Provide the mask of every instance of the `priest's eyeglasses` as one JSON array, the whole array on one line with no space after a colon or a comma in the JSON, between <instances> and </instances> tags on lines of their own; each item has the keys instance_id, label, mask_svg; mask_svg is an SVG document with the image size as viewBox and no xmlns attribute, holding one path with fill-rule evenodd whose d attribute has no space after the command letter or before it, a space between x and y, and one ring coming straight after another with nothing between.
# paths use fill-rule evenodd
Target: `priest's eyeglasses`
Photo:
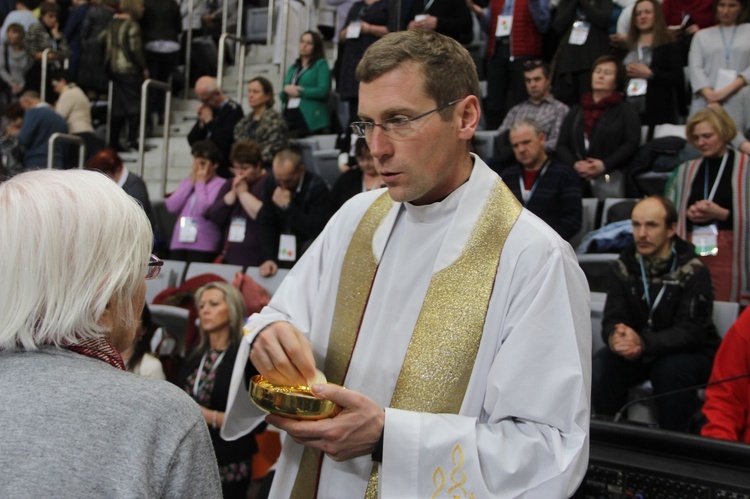
<instances>
[{"instance_id":1,"label":"priest's eyeglasses","mask_svg":"<svg viewBox=\"0 0 750 499\"><path fill-rule=\"evenodd\" d=\"M160 274L162 268L165 263L158 258L154 254L150 255L150 260L146 267L146 271L145 280L151 280L157 278Z\"/></svg>"},{"instance_id":2,"label":"priest's eyeglasses","mask_svg":"<svg viewBox=\"0 0 750 499\"><path fill-rule=\"evenodd\" d=\"M351 130L357 137L369 139L372 135L373 131L376 126L381 128L386 137L393 139L400 139L407 138L415 129L414 122L431 114L440 111L456 104L464 99L456 99L427 112L411 118L407 118L399 116L385 120L383 123L376 123L372 121L362 121L352 122L350 125Z\"/></svg>"}]
</instances>

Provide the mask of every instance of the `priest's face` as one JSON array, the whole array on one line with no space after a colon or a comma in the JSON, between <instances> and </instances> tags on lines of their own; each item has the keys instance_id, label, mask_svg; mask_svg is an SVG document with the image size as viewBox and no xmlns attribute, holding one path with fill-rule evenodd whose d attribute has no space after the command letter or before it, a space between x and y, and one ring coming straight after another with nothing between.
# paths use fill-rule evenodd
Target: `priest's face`
<instances>
[{"instance_id":1,"label":"priest's face","mask_svg":"<svg viewBox=\"0 0 750 499\"><path fill-rule=\"evenodd\" d=\"M451 113L448 122L436 111L412 121L402 121L421 116L447 103L436 102L425 94L423 69L418 65L410 62L402 64L367 83L361 83L359 91L359 115L361 120L381 124L389 120L400 120L404 124L386 131L380 125L367 132L366 139L375 163L376 169L394 201L423 205L433 203L446 197L465 181L465 173L458 166L467 156L467 141L459 130L461 122L460 114L466 105L465 98L448 107Z\"/></svg>"}]
</instances>

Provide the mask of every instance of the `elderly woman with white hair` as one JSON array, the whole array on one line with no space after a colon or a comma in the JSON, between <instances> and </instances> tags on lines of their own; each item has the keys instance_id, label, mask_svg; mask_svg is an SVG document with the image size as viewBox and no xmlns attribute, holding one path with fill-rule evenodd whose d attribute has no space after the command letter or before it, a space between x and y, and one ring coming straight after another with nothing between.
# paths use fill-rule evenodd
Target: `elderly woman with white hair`
<instances>
[{"instance_id":1,"label":"elderly woman with white hair","mask_svg":"<svg viewBox=\"0 0 750 499\"><path fill-rule=\"evenodd\" d=\"M206 425L198 406L180 390L166 382L145 379L126 371L120 352L132 343L145 299L145 280L158 274L160 261L149 256L152 243L151 227L141 207L106 176L96 172L41 170L18 175L0 185L0 338L0 442L0 466L5 472L0 484L0 497L103 497L220 497L220 482Z\"/></svg>"}]
</instances>

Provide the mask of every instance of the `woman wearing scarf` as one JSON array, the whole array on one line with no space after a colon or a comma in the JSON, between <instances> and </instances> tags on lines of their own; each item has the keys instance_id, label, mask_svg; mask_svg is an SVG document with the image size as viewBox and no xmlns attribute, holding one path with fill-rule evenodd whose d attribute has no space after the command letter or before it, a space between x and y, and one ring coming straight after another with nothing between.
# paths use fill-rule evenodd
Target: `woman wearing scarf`
<instances>
[{"instance_id":1,"label":"woman wearing scarf","mask_svg":"<svg viewBox=\"0 0 750 499\"><path fill-rule=\"evenodd\" d=\"M675 170L667 186L666 194L678 208L677 234L695 245L705 265L709 268L714 286L716 300L738 302L743 306L750 303L750 268L748 262L748 228L750 181L748 166L749 157L740 151L732 149L728 144L736 134L736 126L726 111L720 107L699 110L686 124L686 138L700 153L702 158L684 163Z\"/></svg>"},{"instance_id":2,"label":"woman wearing scarf","mask_svg":"<svg viewBox=\"0 0 750 499\"><path fill-rule=\"evenodd\" d=\"M620 60L615 55L606 55L598 58L594 63L592 70L592 92L583 95L580 104L571 108L561 128L557 151L557 156L559 160L573 167L584 182L584 196L592 195L599 198L624 196L624 176L622 171L637 151L640 140L640 122L637 111L624 100L620 92L624 85L626 72Z\"/></svg>"}]
</instances>

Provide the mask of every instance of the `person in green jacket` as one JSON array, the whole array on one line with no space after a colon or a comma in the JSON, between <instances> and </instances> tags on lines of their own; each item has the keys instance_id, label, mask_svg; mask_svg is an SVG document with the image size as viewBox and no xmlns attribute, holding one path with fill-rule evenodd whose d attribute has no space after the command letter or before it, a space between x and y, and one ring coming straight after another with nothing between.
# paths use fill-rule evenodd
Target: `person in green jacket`
<instances>
[{"instance_id":1,"label":"person in green jacket","mask_svg":"<svg viewBox=\"0 0 750 499\"><path fill-rule=\"evenodd\" d=\"M327 133L330 125L330 112L328 106L328 101L331 85L331 73L324 53L322 36L316 32L307 31L300 37L300 56L289 69L286 75L281 96L284 112L284 116L289 126L290 137L302 137L313 134Z\"/></svg>"}]
</instances>

